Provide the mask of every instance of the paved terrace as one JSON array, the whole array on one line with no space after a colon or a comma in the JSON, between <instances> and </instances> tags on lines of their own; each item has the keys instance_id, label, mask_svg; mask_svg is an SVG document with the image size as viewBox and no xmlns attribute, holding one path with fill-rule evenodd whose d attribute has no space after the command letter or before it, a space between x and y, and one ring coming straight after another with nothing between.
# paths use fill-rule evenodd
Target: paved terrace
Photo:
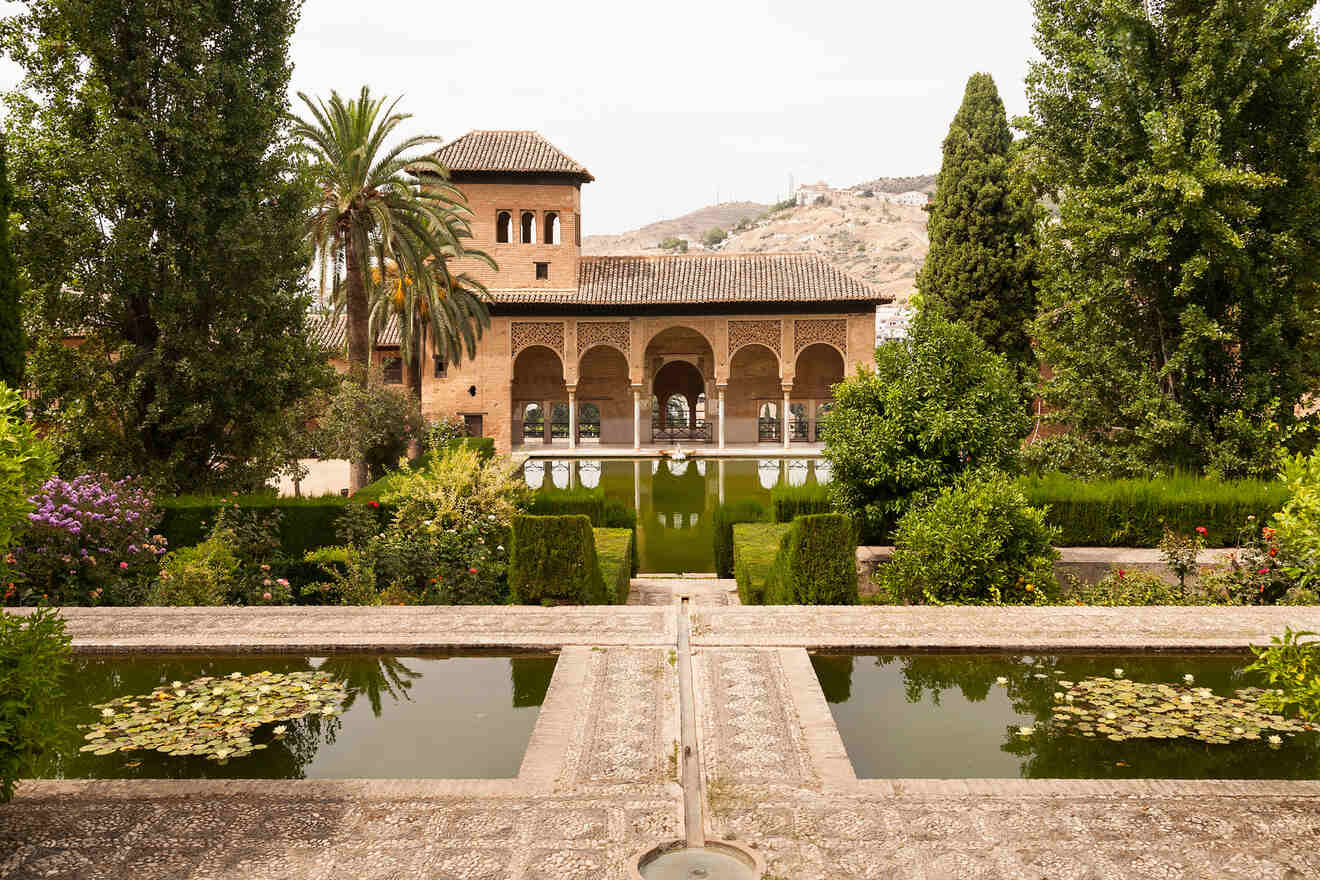
<instances>
[{"instance_id":1,"label":"paved terrace","mask_svg":"<svg viewBox=\"0 0 1320 880\"><path fill-rule=\"evenodd\" d=\"M79 651L416 650L422 648L561 648L561 656L519 775L508 780L191 781L47 781L23 783L13 803L0 807L0 877L11 878L429 878L622 879L628 857L652 841L681 836L682 804L671 755L679 736L676 675L669 653L677 634L677 608L672 605L602 608L450 608L72 609L65 615ZM1299 878L1320 876L1320 782L964 780L857 780L812 671L805 647L1080 649L1090 647L1190 650L1241 649L1289 626L1320 631L1320 608L961 609L728 607L707 584L710 602L692 609L696 706L709 837L733 836L756 845L767 857L770 876L794 880L881 878ZM664 584L649 586L661 601Z\"/></svg>"}]
</instances>

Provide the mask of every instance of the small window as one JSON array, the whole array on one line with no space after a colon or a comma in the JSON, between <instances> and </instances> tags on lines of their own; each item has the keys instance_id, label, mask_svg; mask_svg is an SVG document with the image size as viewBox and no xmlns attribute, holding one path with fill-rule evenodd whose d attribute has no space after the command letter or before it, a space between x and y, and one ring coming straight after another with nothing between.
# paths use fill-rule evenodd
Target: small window
<instances>
[{"instance_id":1,"label":"small window","mask_svg":"<svg viewBox=\"0 0 1320 880\"><path fill-rule=\"evenodd\" d=\"M385 384L402 384L402 368L403 366L401 358L393 357L385 360L383 364L383 380Z\"/></svg>"},{"instance_id":2,"label":"small window","mask_svg":"<svg viewBox=\"0 0 1320 880\"><path fill-rule=\"evenodd\" d=\"M433 355L434 371L434 378L446 378L447 374L447 364L444 358L439 355Z\"/></svg>"},{"instance_id":3,"label":"small window","mask_svg":"<svg viewBox=\"0 0 1320 880\"><path fill-rule=\"evenodd\" d=\"M580 214L574 214L574 223L575 227L574 232L574 238L575 246L581 247L581 229Z\"/></svg>"},{"instance_id":4,"label":"small window","mask_svg":"<svg viewBox=\"0 0 1320 880\"><path fill-rule=\"evenodd\" d=\"M496 230L496 243L509 243L511 240L512 221L510 212L506 211L501 211L497 213Z\"/></svg>"},{"instance_id":5,"label":"small window","mask_svg":"<svg viewBox=\"0 0 1320 880\"><path fill-rule=\"evenodd\" d=\"M536 221L534 213L530 212L524 212L521 217L521 243L526 244L534 244L536 241Z\"/></svg>"},{"instance_id":6,"label":"small window","mask_svg":"<svg viewBox=\"0 0 1320 880\"><path fill-rule=\"evenodd\" d=\"M537 280L548 280L549 274L549 262L535 262L535 276Z\"/></svg>"},{"instance_id":7,"label":"small window","mask_svg":"<svg viewBox=\"0 0 1320 880\"><path fill-rule=\"evenodd\" d=\"M551 245L559 245L561 242L561 234L559 216L556 212L547 212L545 217L544 240L544 244Z\"/></svg>"}]
</instances>

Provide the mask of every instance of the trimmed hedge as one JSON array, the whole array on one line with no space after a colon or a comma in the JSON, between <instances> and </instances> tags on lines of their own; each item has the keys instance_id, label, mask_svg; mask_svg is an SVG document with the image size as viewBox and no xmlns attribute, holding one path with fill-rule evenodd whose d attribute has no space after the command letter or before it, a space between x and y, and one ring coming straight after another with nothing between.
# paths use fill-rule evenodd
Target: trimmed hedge
<instances>
[{"instance_id":1,"label":"trimmed hedge","mask_svg":"<svg viewBox=\"0 0 1320 880\"><path fill-rule=\"evenodd\" d=\"M165 536L171 549L199 544L207 538L222 505L236 500L241 509L262 511L281 510L280 536L282 553L293 559L301 559L307 551L336 543L334 524L350 500L339 496L326 496L318 498L286 498L262 494L226 498L214 496L182 496L161 498L158 502L163 512L159 533Z\"/></svg>"},{"instance_id":2,"label":"trimmed hedge","mask_svg":"<svg viewBox=\"0 0 1320 880\"><path fill-rule=\"evenodd\" d=\"M778 552L766 576L763 600L765 604L825 605L844 605L857 604L859 600L855 548L855 528L851 518L840 514L814 514L794 518L787 534L782 538Z\"/></svg>"},{"instance_id":3,"label":"trimmed hedge","mask_svg":"<svg viewBox=\"0 0 1320 880\"><path fill-rule=\"evenodd\" d=\"M597 557L608 600L616 604L627 604L630 589L630 581L635 540L634 531L626 528L593 528Z\"/></svg>"},{"instance_id":4,"label":"trimmed hedge","mask_svg":"<svg viewBox=\"0 0 1320 880\"><path fill-rule=\"evenodd\" d=\"M519 515L513 519L509 573L509 586L514 602L522 604L606 604L609 600L602 578L590 519L585 516L547 516Z\"/></svg>"},{"instance_id":5,"label":"trimmed hedge","mask_svg":"<svg viewBox=\"0 0 1320 880\"><path fill-rule=\"evenodd\" d=\"M631 575L636 576L640 567L640 552L636 537L637 515L631 507L617 500L606 499L603 488L579 488L563 490L559 489L540 490L533 494L529 509L529 514L542 516L584 515L589 517L594 528L626 528L634 532L631 554Z\"/></svg>"},{"instance_id":6,"label":"trimmed hedge","mask_svg":"<svg viewBox=\"0 0 1320 880\"><path fill-rule=\"evenodd\" d=\"M485 462L495 457L495 442L493 437L468 437L452 439L443 446L447 450L465 447L475 450L478 454L481 461Z\"/></svg>"},{"instance_id":7,"label":"trimmed hedge","mask_svg":"<svg viewBox=\"0 0 1320 880\"><path fill-rule=\"evenodd\" d=\"M1165 525L1177 532L1190 534L1198 525L1207 529L1207 546L1235 546L1248 517L1255 516L1258 525L1283 506L1290 495L1283 483L1254 480L1221 483L1190 475L1146 480L1136 479L1085 481L1055 474L1021 478L1017 482L1032 507L1048 507L1046 522L1060 529L1059 546L1155 547L1162 538Z\"/></svg>"},{"instance_id":8,"label":"trimmed hedge","mask_svg":"<svg viewBox=\"0 0 1320 880\"><path fill-rule=\"evenodd\" d=\"M743 605L755 605L764 604L764 592L766 580L779 549L781 541L791 529L790 524L766 523L737 523L732 526L734 571L740 598Z\"/></svg>"},{"instance_id":9,"label":"trimmed hedge","mask_svg":"<svg viewBox=\"0 0 1320 880\"><path fill-rule=\"evenodd\" d=\"M755 499L744 499L737 501L719 504L715 507L712 518L712 532L715 567L718 577L723 578L733 577L735 568L733 526L740 523L763 523L768 521L768 511L760 501Z\"/></svg>"},{"instance_id":10,"label":"trimmed hedge","mask_svg":"<svg viewBox=\"0 0 1320 880\"><path fill-rule=\"evenodd\" d=\"M788 523L800 516L834 512L828 487L817 485L804 485L802 486L777 486L771 490L771 502L775 522Z\"/></svg>"}]
</instances>

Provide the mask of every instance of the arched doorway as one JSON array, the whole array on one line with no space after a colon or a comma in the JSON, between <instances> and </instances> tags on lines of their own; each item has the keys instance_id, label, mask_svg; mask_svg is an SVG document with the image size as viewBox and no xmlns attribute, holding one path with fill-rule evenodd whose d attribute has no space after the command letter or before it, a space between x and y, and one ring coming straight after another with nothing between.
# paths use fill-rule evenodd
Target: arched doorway
<instances>
[{"instance_id":1,"label":"arched doorway","mask_svg":"<svg viewBox=\"0 0 1320 880\"><path fill-rule=\"evenodd\" d=\"M633 440L632 411L632 398L628 361L616 347L598 345L586 350L579 360L579 375L575 394L578 410L579 439L586 441L598 440L603 444L629 444Z\"/></svg>"},{"instance_id":2,"label":"arched doorway","mask_svg":"<svg viewBox=\"0 0 1320 880\"><path fill-rule=\"evenodd\" d=\"M714 350L704 335L689 327L677 326L668 328L656 334L647 345L644 358L646 382L655 402L651 410L650 438L652 442L685 441L710 442L713 438L713 426L706 416L706 401L709 390L708 383L714 374Z\"/></svg>"},{"instance_id":3,"label":"arched doorway","mask_svg":"<svg viewBox=\"0 0 1320 880\"><path fill-rule=\"evenodd\" d=\"M546 346L528 346L515 358L511 388L512 404L511 410L514 415L513 436L515 442L527 444L549 444L553 437L555 416L562 412L566 417L567 393L562 362L556 352Z\"/></svg>"},{"instance_id":4,"label":"arched doorway","mask_svg":"<svg viewBox=\"0 0 1320 880\"><path fill-rule=\"evenodd\" d=\"M730 371L726 397L726 442L747 445L778 440L780 428L775 421L781 417L782 396L779 361L774 352L764 345L750 344L738 349L730 360Z\"/></svg>"},{"instance_id":5,"label":"arched doorway","mask_svg":"<svg viewBox=\"0 0 1320 880\"><path fill-rule=\"evenodd\" d=\"M825 343L815 343L804 348L796 359L793 389L793 414L790 420L793 426L795 440L819 441L819 422L828 411L833 401L832 386L843 380L845 367L842 354L834 347Z\"/></svg>"}]
</instances>

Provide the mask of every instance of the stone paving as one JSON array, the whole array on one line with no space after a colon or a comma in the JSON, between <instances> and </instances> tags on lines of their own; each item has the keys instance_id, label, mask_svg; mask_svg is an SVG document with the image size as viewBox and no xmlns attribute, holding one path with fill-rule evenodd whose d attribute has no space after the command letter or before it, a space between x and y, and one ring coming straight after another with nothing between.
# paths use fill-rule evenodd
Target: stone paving
<instances>
[{"instance_id":1,"label":"stone paving","mask_svg":"<svg viewBox=\"0 0 1320 880\"><path fill-rule=\"evenodd\" d=\"M66 614L76 644L85 651L143 650L473 647L539 648L564 645L520 774L509 780L146 781L25 781L13 803L0 806L0 878L287 878L291 880L625 878L629 856L651 842L681 836L682 796L675 774L680 725L673 647L677 629L676 581L658 605L594 609L78 609ZM1243 648L1289 626L1320 629L1320 608L1262 609L748 609L694 601L694 681L708 836L735 836L765 853L771 877L795 880L882 878L1095 878L1306 878L1320 876L1320 782L989 780L857 780L802 646L1055 647Z\"/></svg>"}]
</instances>

